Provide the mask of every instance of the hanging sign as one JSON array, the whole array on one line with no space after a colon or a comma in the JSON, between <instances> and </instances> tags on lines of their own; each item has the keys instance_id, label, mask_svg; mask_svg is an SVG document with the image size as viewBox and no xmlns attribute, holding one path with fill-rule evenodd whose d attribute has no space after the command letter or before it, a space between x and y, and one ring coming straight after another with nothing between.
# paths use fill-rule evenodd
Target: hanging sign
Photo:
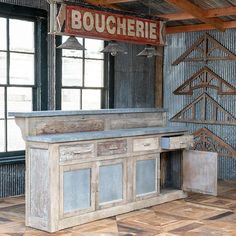
<instances>
[{"instance_id":1,"label":"hanging sign","mask_svg":"<svg viewBox=\"0 0 236 236\"><path fill-rule=\"evenodd\" d=\"M135 43L157 45L164 45L164 26L163 21L146 19L127 15L116 14L108 12L95 10L78 6L69 6L65 5L65 29L64 33L69 35L100 39L109 40L126 41Z\"/></svg>"}]
</instances>

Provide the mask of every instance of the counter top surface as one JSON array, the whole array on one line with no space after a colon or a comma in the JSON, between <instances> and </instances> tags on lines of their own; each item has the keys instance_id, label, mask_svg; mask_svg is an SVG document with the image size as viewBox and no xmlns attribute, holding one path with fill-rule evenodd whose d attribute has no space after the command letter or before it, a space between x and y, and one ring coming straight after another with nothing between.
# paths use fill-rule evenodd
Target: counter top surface
<instances>
[{"instance_id":1,"label":"counter top surface","mask_svg":"<svg viewBox=\"0 0 236 236\"><path fill-rule=\"evenodd\" d=\"M188 131L188 129L184 127L149 127L147 128L136 128L132 129L110 130L106 131L84 132L71 133L57 134L42 135L34 136L28 136L25 140L32 142L54 143L82 141L100 139L118 138L134 136L148 135L161 134L165 134L167 135L171 133L184 133Z\"/></svg>"},{"instance_id":2,"label":"counter top surface","mask_svg":"<svg viewBox=\"0 0 236 236\"><path fill-rule=\"evenodd\" d=\"M25 118L38 117L43 117L60 116L64 116L83 115L93 115L112 114L117 114L122 113L120 114L133 113L147 113L160 112L164 112L168 111L166 109L150 108L127 108L125 109L105 109L97 110L93 110L69 111L63 111L59 110L51 111L44 111L24 112L9 112L9 116L21 117Z\"/></svg>"}]
</instances>

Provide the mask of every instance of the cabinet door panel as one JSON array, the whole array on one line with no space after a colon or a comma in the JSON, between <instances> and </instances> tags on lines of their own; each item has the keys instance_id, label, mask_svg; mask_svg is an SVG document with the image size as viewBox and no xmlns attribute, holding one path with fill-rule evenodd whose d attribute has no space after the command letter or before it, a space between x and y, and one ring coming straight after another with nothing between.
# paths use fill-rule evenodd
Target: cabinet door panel
<instances>
[{"instance_id":1,"label":"cabinet door panel","mask_svg":"<svg viewBox=\"0 0 236 236\"><path fill-rule=\"evenodd\" d=\"M101 166L100 165L99 172L99 202L102 203L115 201L122 200L123 198L123 166L122 162L117 164Z\"/></svg>"},{"instance_id":2,"label":"cabinet door panel","mask_svg":"<svg viewBox=\"0 0 236 236\"><path fill-rule=\"evenodd\" d=\"M213 195L217 195L217 158L218 154L213 152L193 151L184 151L183 154L183 190Z\"/></svg>"},{"instance_id":3,"label":"cabinet door panel","mask_svg":"<svg viewBox=\"0 0 236 236\"><path fill-rule=\"evenodd\" d=\"M156 160L154 159L150 159L152 160L137 160L136 165L136 195L146 194L148 193L155 192L156 190Z\"/></svg>"},{"instance_id":4,"label":"cabinet door panel","mask_svg":"<svg viewBox=\"0 0 236 236\"><path fill-rule=\"evenodd\" d=\"M91 191L90 193L91 185L91 169L79 169L81 170L65 171L64 174L63 192L64 198L63 196L64 202L64 213L72 212L75 211L83 209L87 209L91 207L91 201L90 203L91 195Z\"/></svg>"}]
</instances>

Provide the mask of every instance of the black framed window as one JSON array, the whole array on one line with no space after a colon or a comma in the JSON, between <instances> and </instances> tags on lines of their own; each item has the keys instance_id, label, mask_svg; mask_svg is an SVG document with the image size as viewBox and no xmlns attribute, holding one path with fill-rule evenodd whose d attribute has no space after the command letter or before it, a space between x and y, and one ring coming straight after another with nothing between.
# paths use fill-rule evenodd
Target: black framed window
<instances>
[{"instance_id":1,"label":"black framed window","mask_svg":"<svg viewBox=\"0 0 236 236\"><path fill-rule=\"evenodd\" d=\"M33 107L33 89L35 86L35 23L34 21L15 19L8 17L0 17L0 34L1 36L0 45L0 101L2 110L0 114L0 152L8 152L24 150L24 142L22 139L20 131L12 117L8 117L8 112L25 112L32 111Z\"/></svg>"},{"instance_id":2,"label":"black framed window","mask_svg":"<svg viewBox=\"0 0 236 236\"><path fill-rule=\"evenodd\" d=\"M29 112L33 110L40 110L47 109L46 99L47 101L47 43L46 39L47 35L47 12L36 10L29 8L5 4L0 4L0 163L16 162L24 160L24 155L25 143L22 138L20 129L16 124L14 118L8 116L8 112Z\"/></svg>"},{"instance_id":3,"label":"black framed window","mask_svg":"<svg viewBox=\"0 0 236 236\"><path fill-rule=\"evenodd\" d=\"M75 50L62 50L62 68L61 75L62 73L61 86L61 109L64 110L96 109L104 108L104 98L106 91L106 84L105 80L106 76L105 69L105 64L104 55L100 52L104 47L104 41L100 40L91 39L77 38L79 42L87 49L81 51ZM65 36L62 37L62 43L68 38Z\"/></svg>"}]
</instances>

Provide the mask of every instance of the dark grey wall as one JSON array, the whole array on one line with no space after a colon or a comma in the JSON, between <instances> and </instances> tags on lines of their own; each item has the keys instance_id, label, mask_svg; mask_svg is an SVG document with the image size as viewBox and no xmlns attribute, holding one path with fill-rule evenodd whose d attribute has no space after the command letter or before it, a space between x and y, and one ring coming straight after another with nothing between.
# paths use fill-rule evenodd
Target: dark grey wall
<instances>
[{"instance_id":1,"label":"dark grey wall","mask_svg":"<svg viewBox=\"0 0 236 236\"><path fill-rule=\"evenodd\" d=\"M176 66L171 66L172 62L185 52L204 32L195 32L191 33L181 33L167 36L167 46L165 48L164 73L164 107L169 109L168 117L170 118L194 100L201 92L200 90L196 91L193 96L174 95L173 91L205 65L203 62L183 62ZM207 128L215 134L220 137L233 147L236 148L236 126L214 125L207 125L186 123L187 127L193 132L203 127ZM236 61L214 61L208 62L207 66L231 84L236 87ZM227 158L219 157L218 166L218 175L220 179L236 179L236 160L232 158ZM236 34L236 30L226 30L226 32L211 31L207 32L211 35L228 49L236 54L236 46L235 42ZM209 90L211 96L229 112L235 116L236 116L236 95L217 95L216 90ZM186 125L183 123L173 123L170 125Z\"/></svg>"},{"instance_id":2,"label":"dark grey wall","mask_svg":"<svg viewBox=\"0 0 236 236\"><path fill-rule=\"evenodd\" d=\"M126 55L119 55L115 57L115 65L114 96L114 108L125 108L138 107L136 108L145 107L154 107L154 89L155 67L155 58L149 58L151 59L135 56L144 49L144 45L140 45L120 43L122 46L126 47L128 54Z\"/></svg>"}]
</instances>

